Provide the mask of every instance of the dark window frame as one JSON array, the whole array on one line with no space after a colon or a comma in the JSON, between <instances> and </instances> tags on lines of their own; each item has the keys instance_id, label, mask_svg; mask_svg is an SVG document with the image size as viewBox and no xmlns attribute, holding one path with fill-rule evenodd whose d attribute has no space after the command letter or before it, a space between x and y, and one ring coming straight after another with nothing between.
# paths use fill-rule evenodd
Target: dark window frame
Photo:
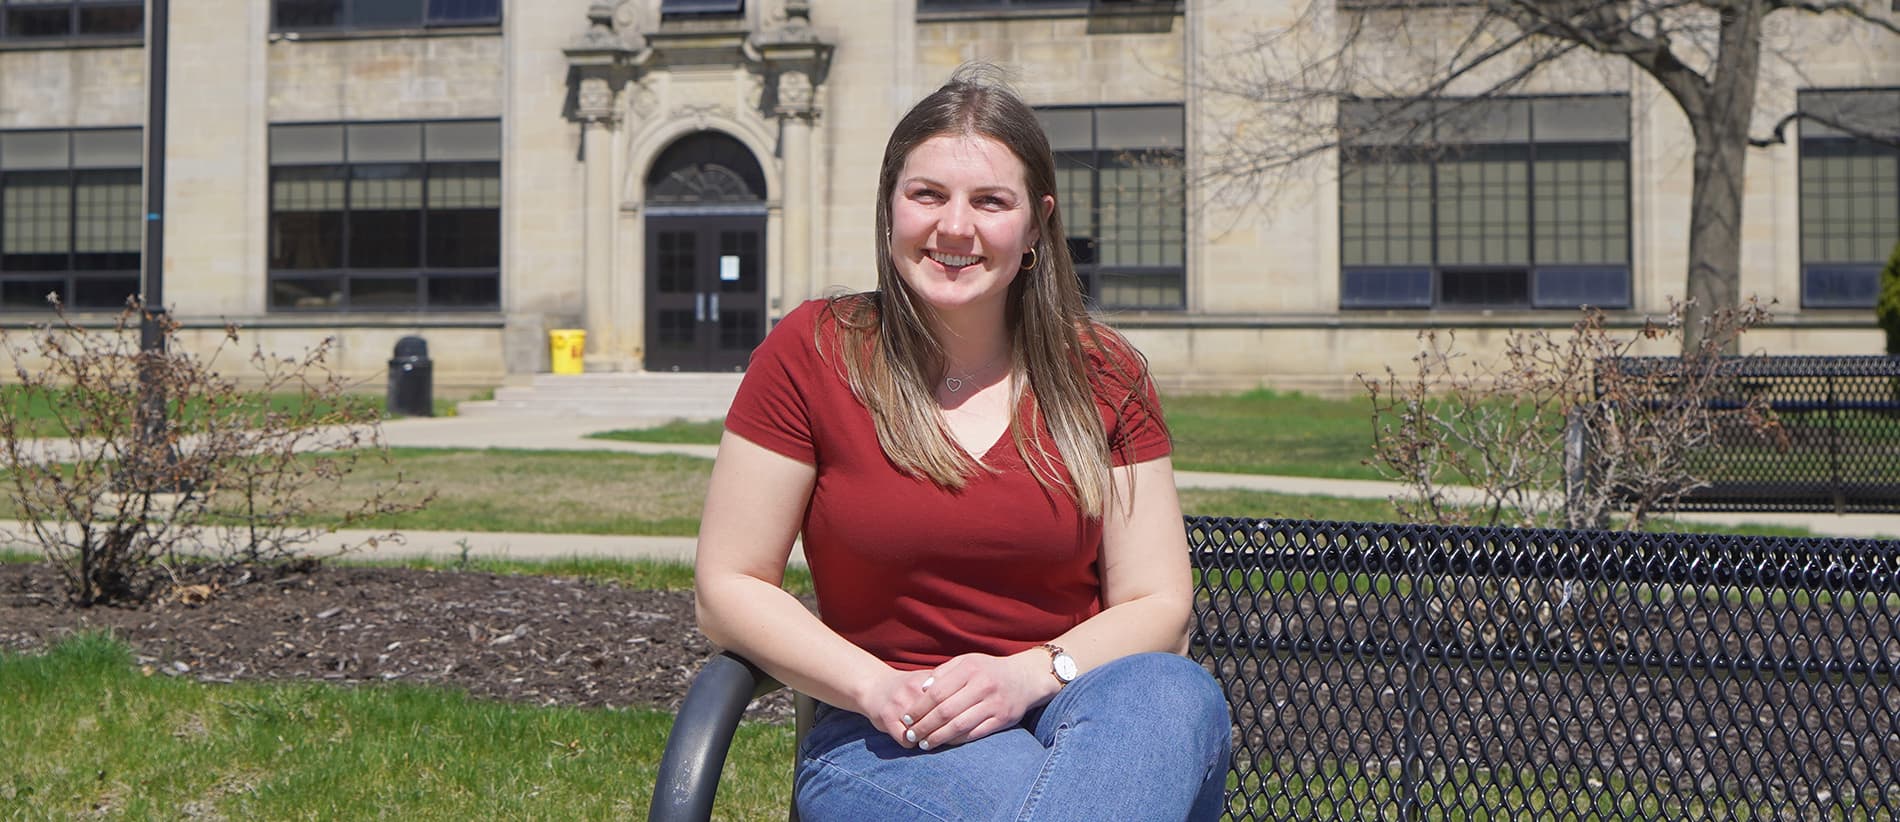
<instances>
[{"instance_id":1,"label":"dark window frame","mask_svg":"<svg viewBox=\"0 0 1900 822\"><path fill-rule=\"evenodd\" d=\"M142 248L142 223L138 218L143 212L139 183L134 182L130 213L130 232L138 251L88 252L80 250L84 228L112 225L95 217L91 222L82 222L80 212L85 202L81 194L86 177L130 176L135 182L142 177L142 151L137 165L82 166L77 163L75 145L81 133L141 132L141 126L63 129L12 129L0 131L0 135L65 134L67 160L64 168L5 169L4 156L0 156L0 292L9 292L28 284L37 291L49 285L61 294L62 303L69 309L81 311L117 311L125 306L126 298L138 294L141 288ZM8 268L6 250L10 230L5 207L9 182L27 176L63 176L66 196L64 264L56 267ZM36 293L23 305L0 299L0 313L25 314L51 310L51 304L38 300ZM105 300L79 299L100 283L120 283L103 287L116 289L130 287L124 294ZM87 255L121 258L120 265L79 265Z\"/></svg>"},{"instance_id":2,"label":"dark window frame","mask_svg":"<svg viewBox=\"0 0 1900 822\"><path fill-rule=\"evenodd\" d=\"M1036 111L1090 113L1090 149L1063 149L1054 151L1058 172L1064 169L1084 169L1089 175L1089 203L1061 203L1064 215L1075 215L1086 209L1090 235L1076 235L1079 223L1070 216L1063 220L1076 274L1090 306L1111 310L1144 310L1181 311L1187 308L1187 264L1188 250L1186 215L1186 140L1181 147L1134 149L1102 148L1100 114L1105 111L1135 109L1172 109L1182 117L1182 137L1186 137L1185 105L1173 103L1146 103L1142 104L1037 106ZM1106 265L1100 261L1105 207L1103 172L1130 168L1139 169L1139 165L1123 164L1122 158L1133 153L1174 163L1180 177L1177 186L1181 263L1152 265L1134 264ZM1180 298L1174 302L1105 303L1102 299L1106 282L1120 276L1132 279L1162 277L1174 279ZM1137 230L1136 248L1148 246L1146 225ZM1078 243L1092 241L1096 246L1087 253L1079 253ZM1158 237L1152 242L1165 248L1166 241ZM1165 232L1169 226L1153 227L1158 232Z\"/></svg>"},{"instance_id":3,"label":"dark window frame","mask_svg":"<svg viewBox=\"0 0 1900 822\"><path fill-rule=\"evenodd\" d=\"M744 0L660 0L660 11L662 19L739 17L744 15L746 10Z\"/></svg>"},{"instance_id":4,"label":"dark window frame","mask_svg":"<svg viewBox=\"0 0 1900 822\"><path fill-rule=\"evenodd\" d=\"M143 37L145 25L145 0L56 0L28 5L13 5L0 0L0 44L59 43L97 41L126 41L137 40ZM43 14L63 8L67 14L66 32L55 34L20 34L16 32L16 11ZM88 11L137 11L138 25L131 30L109 31L85 31Z\"/></svg>"},{"instance_id":5,"label":"dark window frame","mask_svg":"<svg viewBox=\"0 0 1900 822\"><path fill-rule=\"evenodd\" d=\"M1011 16L1015 15L1053 13L1065 15L1096 15L1178 13L1182 11L1182 0L916 0L916 13L925 17L937 14L951 14L959 16L979 16L985 12Z\"/></svg>"},{"instance_id":6,"label":"dark window frame","mask_svg":"<svg viewBox=\"0 0 1900 822\"><path fill-rule=\"evenodd\" d=\"M1370 12L1396 12L1421 9L1439 9L1465 7L1483 7L1485 0L1339 0L1338 8L1345 11Z\"/></svg>"},{"instance_id":7,"label":"dark window frame","mask_svg":"<svg viewBox=\"0 0 1900 822\"><path fill-rule=\"evenodd\" d=\"M1092 0L917 0L916 12L922 16L938 12L966 12L987 11L1010 12L1061 10L1068 11L1086 11L1092 6Z\"/></svg>"},{"instance_id":8,"label":"dark window frame","mask_svg":"<svg viewBox=\"0 0 1900 822\"><path fill-rule=\"evenodd\" d=\"M1519 96L1492 98L1497 103L1525 104L1525 139L1484 142L1439 141L1429 137L1421 143L1342 145L1339 150L1340 176L1337 218L1340 259L1339 302L1340 310L1416 310L1453 311L1574 309L1586 304L1609 309L1627 309L1634 301L1631 145L1626 128L1623 140L1539 140L1535 112L1537 101L1583 98L1621 100L1627 117L1628 95L1608 94ZM1605 152L1622 163L1622 263L1541 262L1539 250L1538 171L1540 147L1548 151ZM1490 153L1523 166L1523 262L1504 263L1447 261L1441 220L1445 207L1443 164L1470 156ZM1349 163L1368 170L1397 165L1393 161L1423 164L1427 170L1426 183L1428 262L1364 264L1347 263L1349 199L1345 189ZM1617 299L1595 301L1561 297L1558 275L1620 280ZM1498 290L1521 296L1498 300L1463 300L1446 281L1472 280L1486 275L1514 277L1516 282ZM1354 296L1353 280L1363 289L1377 283L1399 297ZM1446 97L1425 103L1458 108L1486 101ZM1437 121L1423 123L1427 132L1439 127ZM1373 103L1397 103L1403 101L1365 101Z\"/></svg>"},{"instance_id":9,"label":"dark window frame","mask_svg":"<svg viewBox=\"0 0 1900 822\"><path fill-rule=\"evenodd\" d=\"M275 123L271 126L339 128L342 154L341 162L270 162L266 241L274 245L279 239L277 197L281 170L323 170L341 184L343 201L340 210L320 212L338 214L336 261L339 265L307 268L281 267L272 259L275 249L267 249L267 310L273 313L460 312L495 312L501 310L500 281L501 158L499 140L496 146L497 160L473 160L457 158L430 159L424 136L421 156L414 161L350 160L348 130L352 126L415 125L425 130L429 125L501 123L496 117L434 120L342 121ZM492 168L496 185L494 265L431 265L431 218L458 209L430 208L432 172L456 166ZM415 209L415 264L380 267L352 265L353 203L358 171L390 168L413 165L419 172L413 178L420 204ZM279 303L278 286L298 282L310 285L331 282L335 304L287 305ZM412 283L413 305L377 304L358 298L358 291L376 284ZM434 289L456 281L478 282L493 299L470 302L431 298Z\"/></svg>"},{"instance_id":10,"label":"dark window frame","mask_svg":"<svg viewBox=\"0 0 1900 822\"><path fill-rule=\"evenodd\" d=\"M1845 133L1823 126L1816 128L1803 119L1797 153L1798 173L1797 216L1800 275L1800 304L1803 309L1842 309L1862 311L1872 307L1878 292L1880 272L1885 265L1893 244L1876 242L1878 253L1875 258L1853 261L1820 259L1810 246L1811 219L1819 219L1809 213L1810 159L1856 154L1894 158L1896 211L1900 211L1900 145ZM1896 109L1900 109L1900 87L1854 87L1850 88L1804 88L1797 91L1797 101L1806 101L1810 96L1868 93L1892 96ZM1860 297L1840 297L1830 292L1859 291ZM1896 128L1890 137L1900 142L1900 128Z\"/></svg>"},{"instance_id":11,"label":"dark window frame","mask_svg":"<svg viewBox=\"0 0 1900 822\"><path fill-rule=\"evenodd\" d=\"M296 0L271 0L271 32L333 32L346 33L494 27L502 24L502 0L494 0L494 14L471 17L452 17L445 14L438 14L435 10L456 2L466 2L466 0L417 0L421 8L415 22L375 23L357 23L355 11L359 3L374 3L380 0L330 0L338 5L337 22L328 24L304 24L287 25L282 22L282 4Z\"/></svg>"}]
</instances>

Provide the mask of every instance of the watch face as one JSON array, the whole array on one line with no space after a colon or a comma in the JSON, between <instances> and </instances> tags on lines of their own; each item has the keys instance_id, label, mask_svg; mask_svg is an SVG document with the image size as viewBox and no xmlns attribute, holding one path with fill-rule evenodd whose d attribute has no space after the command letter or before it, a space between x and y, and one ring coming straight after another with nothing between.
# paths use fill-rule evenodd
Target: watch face
<instances>
[{"instance_id":1,"label":"watch face","mask_svg":"<svg viewBox=\"0 0 1900 822\"><path fill-rule=\"evenodd\" d=\"M1078 671L1077 665L1073 658L1066 654L1058 654L1052 659L1053 670L1058 679L1064 682L1069 682L1076 678Z\"/></svg>"}]
</instances>

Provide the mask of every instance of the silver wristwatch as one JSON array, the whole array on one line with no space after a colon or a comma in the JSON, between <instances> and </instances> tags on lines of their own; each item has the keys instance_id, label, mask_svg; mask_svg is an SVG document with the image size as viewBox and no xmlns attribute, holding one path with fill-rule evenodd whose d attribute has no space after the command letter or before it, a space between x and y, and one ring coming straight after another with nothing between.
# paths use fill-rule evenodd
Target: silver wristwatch
<instances>
[{"instance_id":1,"label":"silver wristwatch","mask_svg":"<svg viewBox=\"0 0 1900 822\"><path fill-rule=\"evenodd\" d=\"M1060 647L1050 643L1045 643L1041 647L1050 653L1051 659L1051 673L1059 682L1065 685L1072 681L1078 676L1079 670L1076 661Z\"/></svg>"}]
</instances>

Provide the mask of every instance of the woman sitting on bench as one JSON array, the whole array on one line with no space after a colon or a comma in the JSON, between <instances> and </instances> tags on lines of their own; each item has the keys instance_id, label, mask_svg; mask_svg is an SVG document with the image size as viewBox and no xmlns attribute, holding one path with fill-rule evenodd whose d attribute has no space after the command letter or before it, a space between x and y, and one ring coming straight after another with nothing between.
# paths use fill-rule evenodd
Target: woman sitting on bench
<instances>
[{"instance_id":1,"label":"woman sitting on bench","mask_svg":"<svg viewBox=\"0 0 1900 822\"><path fill-rule=\"evenodd\" d=\"M804 303L784 318L755 353L726 423L703 516L696 568L700 626L708 637L820 702L814 727L799 750L794 802L805 819L1214 819L1220 815L1231 733L1226 704L1215 680L1182 654L1193 599L1167 433L1145 362L1123 338L1087 316L1062 228L1049 143L1031 110L1008 89L967 71L919 103L896 125L882 160L876 213L878 291ZM823 621L779 587L794 538L802 534Z\"/></svg>"}]
</instances>

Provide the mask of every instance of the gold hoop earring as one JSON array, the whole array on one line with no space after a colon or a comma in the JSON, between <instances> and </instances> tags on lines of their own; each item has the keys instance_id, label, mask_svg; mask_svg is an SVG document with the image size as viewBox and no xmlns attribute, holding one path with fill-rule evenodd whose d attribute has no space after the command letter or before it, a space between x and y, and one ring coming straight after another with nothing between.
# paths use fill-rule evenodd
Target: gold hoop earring
<instances>
[{"instance_id":1,"label":"gold hoop earring","mask_svg":"<svg viewBox=\"0 0 1900 822\"><path fill-rule=\"evenodd\" d=\"M1039 259L1036 248L1032 247L1025 253L1028 258L1028 262L1021 265L1021 270L1026 271L1033 271L1039 263Z\"/></svg>"}]
</instances>

